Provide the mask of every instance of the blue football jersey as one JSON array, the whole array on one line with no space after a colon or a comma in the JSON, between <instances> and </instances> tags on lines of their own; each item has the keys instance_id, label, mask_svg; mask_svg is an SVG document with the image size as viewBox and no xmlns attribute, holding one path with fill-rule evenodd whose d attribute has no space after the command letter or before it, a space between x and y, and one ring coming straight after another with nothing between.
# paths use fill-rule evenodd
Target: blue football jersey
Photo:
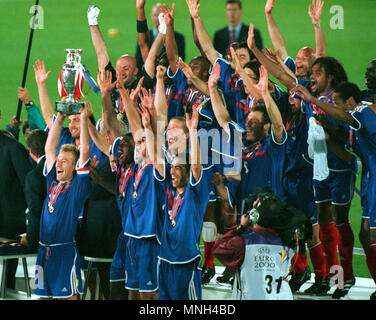
<instances>
[{"instance_id":1,"label":"blue football jersey","mask_svg":"<svg viewBox=\"0 0 376 320\"><path fill-rule=\"evenodd\" d=\"M163 223L163 213L162 208L164 195L164 191L162 187L154 177L152 164L146 164L143 166L139 163L134 164L132 169L134 173L132 176L130 183L129 198L129 205L127 208L126 217L126 221L123 234L136 238L156 237L158 242L161 243L161 234Z\"/></svg>"},{"instance_id":2,"label":"blue football jersey","mask_svg":"<svg viewBox=\"0 0 376 320\"><path fill-rule=\"evenodd\" d=\"M77 165L75 175L69 183L59 184L56 178L56 168L55 163L48 173L46 163L43 174L46 176L47 188L47 196L44 203L41 215L40 232L40 242L47 245L56 244L62 244L74 242L80 215L83 209L84 204L88 198L91 188L89 161L82 166Z\"/></svg>"},{"instance_id":3,"label":"blue football jersey","mask_svg":"<svg viewBox=\"0 0 376 320\"><path fill-rule=\"evenodd\" d=\"M206 171L202 170L202 174L199 180L195 181L191 172L187 186L184 192L179 193L172 187L171 176L167 165L165 165L165 176L164 180L154 169L156 179L161 183L165 191L164 212L164 224L162 234L162 240L159 258L170 263L186 263L201 258L199 247L200 236L203 223L204 216L209 199L208 179L205 177Z\"/></svg>"},{"instance_id":4,"label":"blue football jersey","mask_svg":"<svg viewBox=\"0 0 376 320\"><path fill-rule=\"evenodd\" d=\"M327 151L328 169L334 171L353 171L355 174L357 169L356 167L356 163L355 159L352 161L347 162L343 160L338 157L332 152L330 148L328 148ZM306 119L309 127L309 118L316 114L322 114L327 120L335 125L344 129L345 130L349 130L348 126L343 125L336 121L332 118L327 116L324 111L312 103L308 102L309 101L302 100L302 109L305 114L306 112ZM331 89L327 94L318 98L320 100L329 104L333 105L333 99L334 89ZM332 132L328 132L333 140L337 141L341 143L340 139L337 138Z\"/></svg>"}]
</instances>

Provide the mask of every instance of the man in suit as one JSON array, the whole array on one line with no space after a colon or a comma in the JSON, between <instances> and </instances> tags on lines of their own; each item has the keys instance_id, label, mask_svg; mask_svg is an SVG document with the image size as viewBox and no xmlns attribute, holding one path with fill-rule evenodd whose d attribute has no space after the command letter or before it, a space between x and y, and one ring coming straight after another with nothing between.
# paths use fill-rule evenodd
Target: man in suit
<instances>
[{"instance_id":1,"label":"man in suit","mask_svg":"<svg viewBox=\"0 0 376 320\"><path fill-rule=\"evenodd\" d=\"M242 9L242 4L240 0L226 0L226 7L225 11L228 22L228 26L216 31L214 35L214 41L213 39L214 48L224 57L226 56L226 52L228 47L234 42L241 42L247 40L248 32L249 27L241 22L243 12ZM254 30L256 46L261 50L263 48L263 44L260 31L256 29Z\"/></svg>"},{"instance_id":2,"label":"man in suit","mask_svg":"<svg viewBox=\"0 0 376 320\"><path fill-rule=\"evenodd\" d=\"M25 178L27 174L32 168L28 155L24 146L4 132L0 132L0 237L12 239L16 239L20 233L25 232L26 226L25 211L27 206L24 193ZM13 260L8 260L8 268L7 287L13 289L15 285L15 275L18 263L18 259ZM0 123L1 121L1 110L0 112Z\"/></svg>"},{"instance_id":3,"label":"man in suit","mask_svg":"<svg viewBox=\"0 0 376 320\"><path fill-rule=\"evenodd\" d=\"M28 147L30 156L38 165L27 174L25 182L25 195L28 208L27 211L27 219L26 234L23 235L21 239L21 244L35 248L38 245L39 237L40 217L44 201L46 197L46 180L43 174L43 169L45 161L45 145L48 134L44 130L34 129L28 136L26 139L26 144Z\"/></svg>"},{"instance_id":4,"label":"man in suit","mask_svg":"<svg viewBox=\"0 0 376 320\"><path fill-rule=\"evenodd\" d=\"M158 34L159 22L158 16L161 12L161 4L157 3L152 9L151 17L153 25L153 29L148 31L149 41L149 49L156 38ZM178 49L179 56L181 57L184 62L185 59L185 40L184 35L180 33L175 31L175 37ZM137 66L140 71L143 65L144 65L144 61L141 52L139 44L137 44L136 52L136 56ZM144 9L145 0L138 0L137 3L138 19L141 23L140 15L144 17ZM165 53L165 48L163 48L161 54ZM144 18L144 24L146 24L146 19ZM146 27L147 29L147 24Z\"/></svg>"}]
</instances>

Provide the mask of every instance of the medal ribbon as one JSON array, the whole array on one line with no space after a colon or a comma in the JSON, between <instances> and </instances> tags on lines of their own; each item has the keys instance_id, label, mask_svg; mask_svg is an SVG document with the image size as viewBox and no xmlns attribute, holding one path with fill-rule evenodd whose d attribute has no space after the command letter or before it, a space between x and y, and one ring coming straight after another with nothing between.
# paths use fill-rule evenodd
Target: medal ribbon
<instances>
[{"instance_id":1,"label":"medal ribbon","mask_svg":"<svg viewBox=\"0 0 376 320\"><path fill-rule=\"evenodd\" d=\"M126 170L124 170L125 168L125 166L120 169L121 171L121 176L119 180L119 193L121 196L124 192L126 184L129 178L132 176L133 172L131 169L131 167Z\"/></svg>"},{"instance_id":2,"label":"medal ribbon","mask_svg":"<svg viewBox=\"0 0 376 320\"><path fill-rule=\"evenodd\" d=\"M146 163L145 164L144 163L140 169L139 171L138 168L138 164L135 171L137 172L135 176L134 186L134 190L136 191L140 182L140 180L142 176L143 172L146 166L147 167L153 165L150 163Z\"/></svg>"},{"instance_id":3,"label":"medal ribbon","mask_svg":"<svg viewBox=\"0 0 376 320\"><path fill-rule=\"evenodd\" d=\"M48 205L49 207L54 205L60 193L64 192L65 191L64 189L66 185L66 183L64 183L58 184L54 186L54 184L57 182L53 181L50 188L50 192L49 201Z\"/></svg>"},{"instance_id":4,"label":"medal ribbon","mask_svg":"<svg viewBox=\"0 0 376 320\"><path fill-rule=\"evenodd\" d=\"M184 197L185 191L181 193L180 193L176 196L174 198L170 220L174 220L177 214L177 212L179 208L182 203L182 201Z\"/></svg>"}]
</instances>

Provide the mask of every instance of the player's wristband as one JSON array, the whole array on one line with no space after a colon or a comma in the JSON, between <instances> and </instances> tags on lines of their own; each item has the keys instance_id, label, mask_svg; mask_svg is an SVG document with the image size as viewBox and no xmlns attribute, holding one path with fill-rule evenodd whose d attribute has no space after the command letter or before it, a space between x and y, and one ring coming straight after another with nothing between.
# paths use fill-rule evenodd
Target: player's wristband
<instances>
[{"instance_id":1,"label":"player's wristband","mask_svg":"<svg viewBox=\"0 0 376 320\"><path fill-rule=\"evenodd\" d=\"M247 229L248 228L240 224L237 228L237 233L240 234L244 233Z\"/></svg>"},{"instance_id":2,"label":"player's wristband","mask_svg":"<svg viewBox=\"0 0 376 320\"><path fill-rule=\"evenodd\" d=\"M33 101L28 102L30 103L25 103L25 106L28 107L32 106L33 105Z\"/></svg>"},{"instance_id":3,"label":"player's wristband","mask_svg":"<svg viewBox=\"0 0 376 320\"><path fill-rule=\"evenodd\" d=\"M147 21L145 20L139 21L141 20L137 20L137 33L144 33L148 32L148 28Z\"/></svg>"}]
</instances>

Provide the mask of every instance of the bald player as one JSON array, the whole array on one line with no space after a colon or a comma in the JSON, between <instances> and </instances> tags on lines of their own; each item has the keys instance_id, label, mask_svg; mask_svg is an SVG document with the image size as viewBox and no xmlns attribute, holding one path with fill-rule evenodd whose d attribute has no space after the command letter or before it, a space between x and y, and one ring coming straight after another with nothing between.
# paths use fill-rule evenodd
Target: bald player
<instances>
[{"instance_id":1,"label":"bald player","mask_svg":"<svg viewBox=\"0 0 376 320\"><path fill-rule=\"evenodd\" d=\"M142 86L147 89L152 89L154 83L152 79L153 75L149 75L145 69L139 70L135 58L127 54L120 56L117 60L114 68L110 60L110 59L107 47L99 27L97 19L100 12L99 8L91 5L88 9L88 21L90 28L92 42L97 56L98 66L98 70L109 70L112 74L112 83L119 79L123 81L125 89L129 89L130 91L135 90L141 78L143 78ZM124 110L124 104L118 91L115 87L111 92L111 99L114 110L117 114L122 113L123 120L128 124Z\"/></svg>"},{"instance_id":2,"label":"bald player","mask_svg":"<svg viewBox=\"0 0 376 320\"><path fill-rule=\"evenodd\" d=\"M316 49L309 47L304 47L298 51L295 62L289 55L287 51L284 39L277 26L273 17L272 12L274 6L275 0L267 0L265 7L265 12L269 34L275 51L278 56L294 74L296 79L286 72L283 66L274 63L269 60L259 51L255 45L251 49L257 58L267 69L275 77L290 90L294 87L294 82L298 82L307 88L309 85L309 72L312 65L316 58L323 57L326 55L326 47L324 34L321 26L320 19L324 3L319 0L313 0L309 7L308 12L313 24L316 44ZM249 30L253 32L253 26L251 25Z\"/></svg>"}]
</instances>

